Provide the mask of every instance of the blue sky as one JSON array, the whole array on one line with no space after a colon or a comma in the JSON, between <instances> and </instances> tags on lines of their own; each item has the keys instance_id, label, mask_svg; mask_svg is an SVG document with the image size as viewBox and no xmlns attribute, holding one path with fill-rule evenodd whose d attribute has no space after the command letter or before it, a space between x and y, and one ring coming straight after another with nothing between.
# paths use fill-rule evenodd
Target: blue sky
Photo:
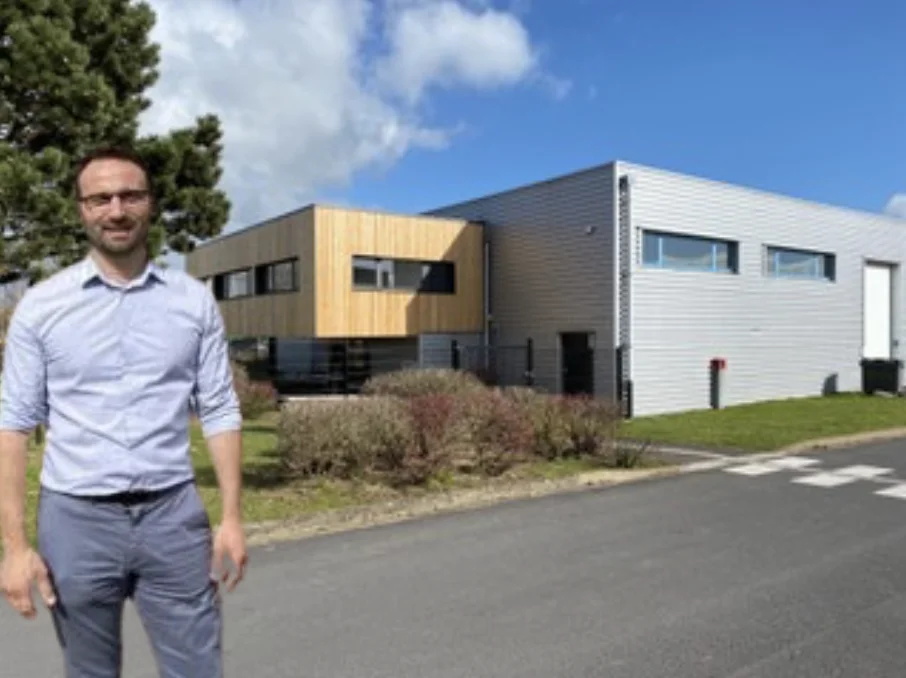
<instances>
[{"instance_id":1,"label":"blue sky","mask_svg":"<svg viewBox=\"0 0 906 678\"><path fill-rule=\"evenodd\" d=\"M742 2L719 0L535 0L520 18L543 48L546 67L573 82L569 95L561 100L548 99L529 87L484 93L455 91L434 96L429 116L432 124L467 124L446 151L414 150L388 171L365 171L347 189L327 193L353 203L397 210L420 210L619 158L835 204L880 212L895 192L906 192L906 1L870 0L866 3L762 0Z\"/></svg>"},{"instance_id":2,"label":"blue sky","mask_svg":"<svg viewBox=\"0 0 906 678\"><path fill-rule=\"evenodd\" d=\"M142 120L145 131L165 131L211 111L220 116L225 130L224 187L234 205L227 233L318 200L407 212L420 211L619 159L880 213L895 194L906 192L906 1L778 0L315 0L271 3L248 0L150 0L159 17L152 38L162 46L161 79L151 93L153 105ZM906 196L899 205L906 217Z\"/></svg>"}]
</instances>

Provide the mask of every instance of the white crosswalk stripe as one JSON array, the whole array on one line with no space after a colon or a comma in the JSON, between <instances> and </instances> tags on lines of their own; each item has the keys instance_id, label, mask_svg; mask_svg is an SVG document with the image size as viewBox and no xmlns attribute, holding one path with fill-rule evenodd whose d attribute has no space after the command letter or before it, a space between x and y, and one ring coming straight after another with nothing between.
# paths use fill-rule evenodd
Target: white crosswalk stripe
<instances>
[{"instance_id":1,"label":"white crosswalk stripe","mask_svg":"<svg viewBox=\"0 0 906 678\"><path fill-rule=\"evenodd\" d=\"M792 482L799 484L828 488L835 487L855 482L860 479L855 476L849 476L833 472L822 472L805 476L801 476L793 479Z\"/></svg>"},{"instance_id":2,"label":"white crosswalk stripe","mask_svg":"<svg viewBox=\"0 0 906 678\"><path fill-rule=\"evenodd\" d=\"M906 500L906 483L900 483L875 492L874 494L885 497Z\"/></svg>"},{"instance_id":3,"label":"white crosswalk stripe","mask_svg":"<svg viewBox=\"0 0 906 678\"><path fill-rule=\"evenodd\" d=\"M789 481L794 484L821 488L835 488L859 482L885 486L872 493L884 497L906 500L906 482L893 477L896 469L868 464L857 464L834 468L821 468L822 460L816 458L796 456L779 456L755 461L739 460L724 467L722 471L740 476L757 477L777 474L790 476Z\"/></svg>"},{"instance_id":4,"label":"white crosswalk stripe","mask_svg":"<svg viewBox=\"0 0 906 678\"><path fill-rule=\"evenodd\" d=\"M757 476L779 472L782 468L766 463L754 463L738 466L731 466L724 469L730 473L748 476Z\"/></svg>"},{"instance_id":5,"label":"white crosswalk stripe","mask_svg":"<svg viewBox=\"0 0 906 678\"><path fill-rule=\"evenodd\" d=\"M810 467L819 463L819 460L805 457L794 457L780 457L763 461L745 464L737 466L732 465L726 469L728 472L741 475L756 476L779 472L787 470L801 470Z\"/></svg>"},{"instance_id":6,"label":"white crosswalk stripe","mask_svg":"<svg viewBox=\"0 0 906 678\"><path fill-rule=\"evenodd\" d=\"M855 465L836 469L834 473L865 479L877 477L893 473L893 469L867 465Z\"/></svg>"},{"instance_id":7,"label":"white crosswalk stripe","mask_svg":"<svg viewBox=\"0 0 906 678\"><path fill-rule=\"evenodd\" d=\"M819 460L814 458L800 457L780 457L766 462L783 469L795 470L804 469L819 464Z\"/></svg>"}]
</instances>

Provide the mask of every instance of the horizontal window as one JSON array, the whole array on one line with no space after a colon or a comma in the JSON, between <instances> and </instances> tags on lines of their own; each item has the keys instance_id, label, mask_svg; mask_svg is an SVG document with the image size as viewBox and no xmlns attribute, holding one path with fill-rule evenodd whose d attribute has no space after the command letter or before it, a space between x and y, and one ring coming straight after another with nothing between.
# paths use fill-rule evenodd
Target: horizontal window
<instances>
[{"instance_id":1,"label":"horizontal window","mask_svg":"<svg viewBox=\"0 0 906 678\"><path fill-rule=\"evenodd\" d=\"M771 277L835 280L835 255L804 250L768 246L765 250L765 272Z\"/></svg>"},{"instance_id":2,"label":"horizontal window","mask_svg":"<svg viewBox=\"0 0 906 678\"><path fill-rule=\"evenodd\" d=\"M683 234L673 234L646 230L643 234L642 249L642 264L647 267L670 269L736 273L738 269L738 243L730 241L713 239Z\"/></svg>"},{"instance_id":3,"label":"horizontal window","mask_svg":"<svg viewBox=\"0 0 906 678\"><path fill-rule=\"evenodd\" d=\"M297 259L292 259L260 265L256 267L256 278L255 293L259 295L280 292L294 291L298 289L297 276L298 263Z\"/></svg>"},{"instance_id":4,"label":"horizontal window","mask_svg":"<svg viewBox=\"0 0 906 678\"><path fill-rule=\"evenodd\" d=\"M240 298L253 295L262 295L279 292L290 292L298 289L298 259L293 259L258 265L254 267L215 275L205 280L217 300Z\"/></svg>"},{"instance_id":5,"label":"horizontal window","mask_svg":"<svg viewBox=\"0 0 906 678\"><path fill-rule=\"evenodd\" d=\"M417 260L380 258L353 256L352 278L354 287L360 289L410 290L422 293L455 294L455 265L451 262L430 262Z\"/></svg>"},{"instance_id":6,"label":"horizontal window","mask_svg":"<svg viewBox=\"0 0 906 678\"><path fill-rule=\"evenodd\" d=\"M215 298L219 300L239 298L252 294L252 274L250 269L245 269L222 274L218 274L213 277L212 287Z\"/></svg>"}]
</instances>

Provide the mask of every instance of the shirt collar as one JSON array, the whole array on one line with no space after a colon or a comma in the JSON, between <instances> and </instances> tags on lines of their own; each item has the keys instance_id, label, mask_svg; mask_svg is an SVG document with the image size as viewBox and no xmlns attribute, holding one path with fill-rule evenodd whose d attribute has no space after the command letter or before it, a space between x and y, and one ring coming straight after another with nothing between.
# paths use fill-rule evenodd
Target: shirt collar
<instances>
[{"instance_id":1,"label":"shirt collar","mask_svg":"<svg viewBox=\"0 0 906 678\"><path fill-rule=\"evenodd\" d=\"M97 282L101 282L114 287L123 287L128 288L144 286L151 278L161 283L167 283L162 269L158 264L153 261L149 261L145 268L139 276L126 284L116 283L107 279L100 270L92 257L88 255L82 261L80 265L79 276L80 283L82 287L86 287L90 284Z\"/></svg>"}]
</instances>

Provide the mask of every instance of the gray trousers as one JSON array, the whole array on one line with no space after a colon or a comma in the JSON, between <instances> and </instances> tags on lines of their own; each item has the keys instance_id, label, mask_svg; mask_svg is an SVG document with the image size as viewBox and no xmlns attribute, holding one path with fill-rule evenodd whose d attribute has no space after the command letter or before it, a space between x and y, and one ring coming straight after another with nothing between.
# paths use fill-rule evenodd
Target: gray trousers
<instances>
[{"instance_id":1,"label":"gray trousers","mask_svg":"<svg viewBox=\"0 0 906 678\"><path fill-rule=\"evenodd\" d=\"M121 619L126 599L133 600L154 651L161 678L222 678L222 617L216 584L211 579L211 525L194 483L187 483L150 497L126 501L74 497L42 489L38 509L38 548L50 571L58 601L52 615L62 651L66 678L120 678L122 663Z\"/></svg>"}]
</instances>

